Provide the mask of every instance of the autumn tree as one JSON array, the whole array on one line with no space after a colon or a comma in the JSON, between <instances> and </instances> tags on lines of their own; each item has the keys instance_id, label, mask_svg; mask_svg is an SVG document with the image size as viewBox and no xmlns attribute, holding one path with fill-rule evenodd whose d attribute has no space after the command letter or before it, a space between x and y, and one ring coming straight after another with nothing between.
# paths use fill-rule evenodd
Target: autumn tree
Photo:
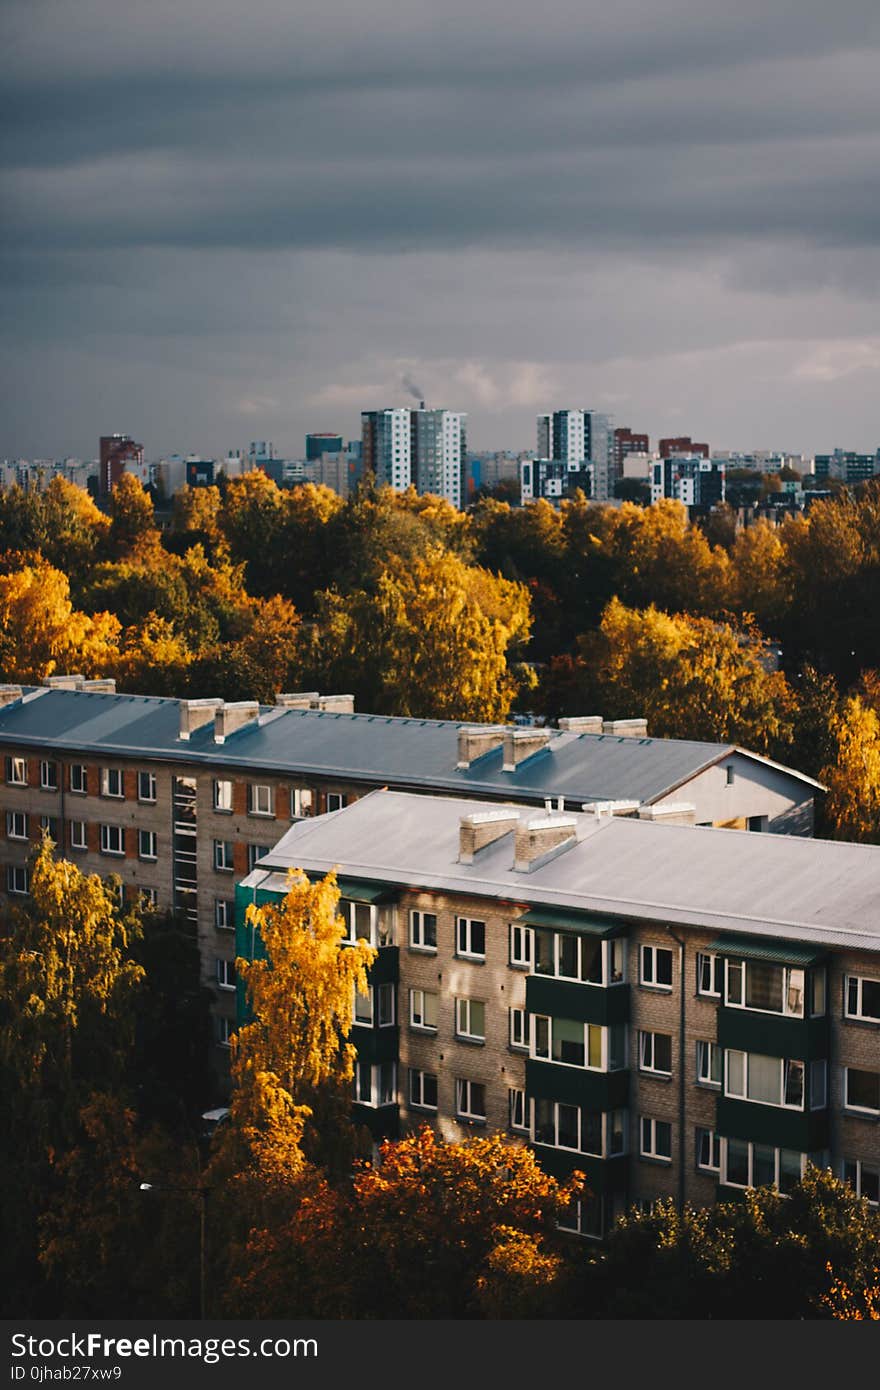
<instances>
[{"instance_id":1,"label":"autumn tree","mask_svg":"<svg viewBox=\"0 0 880 1390\"><path fill-rule=\"evenodd\" d=\"M125 472L112 489L108 506L110 525L107 541L108 552L111 558L119 559L134 554L140 547L155 546L159 537L156 531L153 503L151 498L135 475Z\"/></svg>"},{"instance_id":2,"label":"autumn tree","mask_svg":"<svg viewBox=\"0 0 880 1390\"><path fill-rule=\"evenodd\" d=\"M831 729L836 745L836 759L821 770L820 779L828 788L825 815L834 838L869 843L880 843L880 716L856 694L845 701L842 710L832 718Z\"/></svg>"},{"instance_id":3,"label":"autumn tree","mask_svg":"<svg viewBox=\"0 0 880 1390\"><path fill-rule=\"evenodd\" d=\"M37 682L57 671L79 671L88 676L104 675L114 662L120 627L118 619L108 612L97 612L90 616L73 608L68 580L63 573L44 562L37 561L0 576L0 666L7 680Z\"/></svg>"}]
</instances>

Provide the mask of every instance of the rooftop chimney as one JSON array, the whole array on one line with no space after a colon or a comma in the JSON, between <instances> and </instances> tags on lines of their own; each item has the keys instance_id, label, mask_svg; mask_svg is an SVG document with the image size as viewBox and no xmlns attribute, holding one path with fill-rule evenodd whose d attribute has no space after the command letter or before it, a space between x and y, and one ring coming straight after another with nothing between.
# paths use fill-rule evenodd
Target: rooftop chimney
<instances>
[{"instance_id":1,"label":"rooftop chimney","mask_svg":"<svg viewBox=\"0 0 880 1390\"><path fill-rule=\"evenodd\" d=\"M276 694L275 701L276 706L293 709L304 709L315 708L319 699L319 692L312 692L280 693Z\"/></svg>"},{"instance_id":2,"label":"rooftop chimney","mask_svg":"<svg viewBox=\"0 0 880 1390\"><path fill-rule=\"evenodd\" d=\"M566 717L558 719L558 728L563 732L601 734L603 731L603 720L601 715L588 716Z\"/></svg>"},{"instance_id":3,"label":"rooftop chimney","mask_svg":"<svg viewBox=\"0 0 880 1390\"><path fill-rule=\"evenodd\" d=\"M549 730L535 728L507 729L504 736L503 772L512 772L529 757L547 746L551 736Z\"/></svg>"},{"instance_id":4,"label":"rooftop chimney","mask_svg":"<svg viewBox=\"0 0 880 1390\"><path fill-rule=\"evenodd\" d=\"M354 694L331 694L318 697L317 706L319 710L330 712L349 713L354 713Z\"/></svg>"},{"instance_id":5,"label":"rooftop chimney","mask_svg":"<svg viewBox=\"0 0 880 1390\"><path fill-rule=\"evenodd\" d=\"M696 808L693 803L683 802L675 802L658 805L644 805L639 807L638 815L640 819L666 824L689 825L696 825Z\"/></svg>"},{"instance_id":6,"label":"rooftop chimney","mask_svg":"<svg viewBox=\"0 0 880 1390\"><path fill-rule=\"evenodd\" d=\"M526 822L520 822L516 829L514 869L520 872L529 872L552 859L576 843L576 819L572 816L557 814L538 817Z\"/></svg>"},{"instance_id":7,"label":"rooftop chimney","mask_svg":"<svg viewBox=\"0 0 880 1390\"><path fill-rule=\"evenodd\" d=\"M645 718L614 720L604 720L602 731L606 735L643 738L647 737L647 721Z\"/></svg>"},{"instance_id":8,"label":"rooftop chimney","mask_svg":"<svg viewBox=\"0 0 880 1390\"><path fill-rule=\"evenodd\" d=\"M600 819L604 816L634 816L640 812L640 802L633 800L604 800L582 803L581 810L586 813L592 813L595 819Z\"/></svg>"},{"instance_id":9,"label":"rooftop chimney","mask_svg":"<svg viewBox=\"0 0 880 1390\"><path fill-rule=\"evenodd\" d=\"M116 693L116 682L115 678L96 678L98 679L83 680L79 688L84 691L90 691L96 693Z\"/></svg>"},{"instance_id":10,"label":"rooftop chimney","mask_svg":"<svg viewBox=\"0 0 880 1390\"><path fill-rule=\"evenodd\" d=\"M460 845L459 862L463 864L471 864L478 852L516 828L519 823L519 810L515 808L510 809L475 813L460 818Z\"/></svg>"},{"instance_id":11,"label":"rooftop chimney","mask_svg":"<svg viewBox=\"0 0 880 1390\"><path fill-rule=\"evenodd\" d=\"M178 701L179 707L179 738L184 741L189 740L191 733L213 722L215 711L224 703L219 699L182 699Z\"/></svg>"},{"instance_id":12,"label":"rooftop chimney","mask_svg":"<svg viewBox=\"0 0 880 1390\"><path fill-rule=\"evenodd\" d=\"M21 685L8 684L0 685L0 708L22 698L23 691Z\"/></svg>"},{"instance_id":13,"label":"rooftop chimney","mask_svg":"<svg viewBox=\"0 0 880 1390\"><path fill-rule=\"evenodd\" d=\"M249 723L258 721L260 712L259 701L243 701L228 703L220 702L214 713L214 744L223 744L230 734Z\"/></svg>"},{"instance_id":14,"label":"rooftop chimney","mask_svg":"<svg viewBox=\"0 0 880 1390\"><path fill-rule=\"evenodd\" d=\"M502 726L479 726L458 728L458 754L457 769L466 769L478 758L501 745L504 740L506 729Z\"/></svg>"},{"instance_id":15,"label":"rooftop chimney","mask_svg":"<svg viewBox=\"0 0 880 1390\"><path fill-rule=\"evenodd\" d=\"M82 674L60 674L44 678L41 684L51 689L75 690L81 688L84 682L84 678Z\"/></svg>"}]
</instances>

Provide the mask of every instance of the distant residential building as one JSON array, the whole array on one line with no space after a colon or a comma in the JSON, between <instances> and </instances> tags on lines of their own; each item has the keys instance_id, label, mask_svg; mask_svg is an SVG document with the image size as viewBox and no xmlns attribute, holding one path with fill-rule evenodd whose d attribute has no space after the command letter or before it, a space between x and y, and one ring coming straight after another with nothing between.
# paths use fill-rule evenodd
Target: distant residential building
<instances>
[{"instance_id":1,"label":"distant residential building","mask_svg":"<svg viewBox=\"0 0 880 1390\"><path fill-rule=\"evenodd\" d=\"M644 433L635 433L628 427L621 426L614 429L613 436L611 480L612 485L624 476L624 462L631 454L647 455L650 449L649 436Z\"/></svg>"},{"instance_id":2,"label":"distant residential building","mask_svg":"<svg viewBox=\"0 0 880 1390\"><path fill-rule=\"evenodd\" d=\"M534 460L535 454L527 452L516 453L503 451L471 454L466 461L463 489L463 504L472 500L479 488L491 489L503 483L514 484L519 492L521 463Z\"/></svg>"},{"instance_id":3,"label":"distant residential building","mask_svg":"<svg viewBox=\"0 0 880 1390\"><path fill-rule=\"evenodd\" d=\"M661 458L667 458L673 455L698 455L708 459L710 453L709 445L705 443L699 443L692 441L688 435L683 437L660 439L658 443L658 448Z\"/></svg>"},{"instance_id":4,"label":"distant residential building","mask_svg":"<svg viewBox=\"0 0 880 1390\"><path fill-rule=\"evenodd\" d=\"M372 471L378 483L387 484L397 491L403 491L412 484L419 493L433 493L443 497L457 507L462 505L462 485L466 448L466 414L442 409L426 409L423 403L417 411L406 408L362 412L363 472Z\"/></svg>"},{"instance_id":5,"label":"distant residential building","mask_svg":"<svg viewBox=\"0 0 880 1390\"><path fill-rule=\"evenodd\" d=\"M525 458L520 463L520 479L521 499L524 504L543 499L555 504L564 497L571 497L579 489L589 498L593 496L594 480L594 465L582 459L576 466L563 461L545 458Z\"/></svg>"},{"instance_id":6,"label":"distant residential building","mask_svg":"<svg viewBox=\"0 0 880 1390\"><path fill-rule=\"evenodd\" d=\"M143 445L135 442L130 436L121 434L100 437L99 451L99 487L102 494L107 497L126 471L135 473L142 482L150 480L142 476L145 470Z\"/></svg>"},{"instance_id":7,"label":"distant residential building","mask_svg":"<svg viewBox=\"0 0 880 1390\"><path fill-rule=\"evenodd\" d=\"M722 450L713 450L711 458L725 461L728 471L738 469L768 474L777 473L786 467L803 476L813 473L813 460L809 456L778 451L760 450L745 452Z\"/></svg>"},{"instance_id":8,"label":"distant residential building","mask_svg":"<svg viewBox=\"0 0 880 1390\"><path fill-rule=\"evenodd\" d=\"M537 416L537 450L539 459L564 463L569 471L578 472L585 478L587 465L592 465L589 473L592 498L598 501L607 501L613 492L614 445L611 417L600 412L589 410L565 409Z\"/></svg>"},{"instance_id":9,"label":"distant residential building","mask_svg":"<svg viewBox=\"0 0 880 1390\"><path fill-rule=\"evenodd\" d=\"M725 500L725 465L723 461L706 459L698 455L664 457L652 465L651 492L652 503L668 497L677 500L688 507L705 511Z\"/></svg>"},{"instance_id":10,"label":"distant residential building","mask_svg":"<svg viewBox=\"0 0 880 1390\"><path fill-rule=\"evenodd\" d=\"M306 461L318 459L325 453L338 454L343 451L343 440L341 435L331 432L312 432L305 435L306 451Z\"/></svg>"},{"instance_id":11,"label":"distant residential building","mask_svg":"<svg viewBox=\"0 0 880 1390\"><path fill-rule=\"evenodd\" d=\"M411 411L407 408L391 408L382 410L362 412L362 452L364 473L371 472L375 477L377 483L390 486L396 491L405 491L412 481L411 458Z\"/></svg>"},{"instance_id":12,"label":"distant residential building","mask_svg":"<svg viewBox=\"0 0 880 1390\"><path fill-rule=\"evenodd\" d=\"M832 454L815 455L815 476L820 479L833 479L852 485L870 480L880 472L880 449L873 454L861 454L854 452L835 449Z\"/></svg>"}]
</instances>

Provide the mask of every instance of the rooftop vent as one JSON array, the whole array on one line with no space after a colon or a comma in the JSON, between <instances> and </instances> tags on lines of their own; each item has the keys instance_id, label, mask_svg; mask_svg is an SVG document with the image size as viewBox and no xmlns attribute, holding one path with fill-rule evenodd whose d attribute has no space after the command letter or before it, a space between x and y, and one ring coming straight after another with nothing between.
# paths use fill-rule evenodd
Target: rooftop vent
<instances>
[{"instance_id":1,"label":"rooftop vent","mask_svg":"<svg viewBox=\"0 0 880 1390\"><path fill-rule=\"evenodd\" d=\"M257 701L241 701L243 702L220 703L214 713L214 742L222 745L230 734L247 724L258 722L261 707Z\"/></svg>"},{"instance_id":2,"label":"rooftop vent","mask_svg":"<svg viewBox=\"0 0 880 1390\"><path fill-rule=\"evenodd\" d=\"M20 685L8 684L0 685L0 708L22 698L22 688Z\"/></svg>"},{"instance_id":3,"label":"rooftop vent","mask_svg":"<svg viewBox=\"0 0 880 1390\"><path fill-rule=\"evenodd\" d=\"M538 817L526 822L520 822L516 829L514 870L521 872L530 872L566 850L576 843L576 819L572 816L557 814Z\"/></svg>"},{"instance_id":4,"label":"rooftop vent","mask_svg":"<svg viewBox=\"0 0 880 1390\"><path fill-rule=\"evenodd\" d=\"M462 817L460 821L460 843L459 862L470 865L478 852L518 827L519 821L519 809L511 809L476 813Z\"/></svg>"},{"instance_id":5,"label":"rooftop vent","mask_svg":"<svg viewBox=\"0 0 880 1390\"><path fill-rule=\"evenodd\" d=\"M188 740L193 732L213 722L215 711L223 704L222 699L207 699L179 700L179 739Z\"/></svg>"},{"instance_id":6,"label":"rooftop vent","mask_svg":"<svg viewBox=\"0 0 880 1390\"><path fill-rule=\"evenodd\" d=\"M458 728L458 754L457 769L467 769L476 759L500 746L504 740L506 729L502 726L479 726Z\"/></svg>"},{"instance_id":7,"label":"rooftop vent","mask_svg":"<svg viewBox=\"0 0 880 1390\"><path fill-rule=\"evenodd\" d=\"M583 803L581 808L583 812L593 815L595 819L600 819L606 816L634 816L640 813L640 802L633 800L603 800Z\"/></svg>"},{"instance_id":8,"label":"rooftop vent","mask_svg":"<svg viewBox=\"0 0 880 1390\"><path fill-rule=\"evenodd\" d=\"M84 691L89 691L95 693L116 693L116 682L115 678L96 678L96 679L83 680L79 688Z\"/></svg>"},{"instance_id":9,"label":"rooftop vent","mask_svg":"<svg viewBox=\"0 0 880 1390\"><path fill-rule=\"evenodd\" d=\"M505 731L503 743L504 745L503 772L513 772L528 758L545 748L551 739L550 731L546 729L527 728L525 729L509 729Z\"/></svg>"},{"instance_id":10,"label":"rooftop vent","mask_svg":"<svg viewBox=\"0 0 880 1390\"><path fill-rule=\"evenodd\" d=\"M85 677L81 674L58 674L43 679L42 684L50 689L76 690L82 687Z\"/></svg>"},{"instance_id":11,"label":"rooftop vent","mask_svg":"<svg viewBox=\"0 0 880 1390\"><path fill-rule=\"evenodd\" d=\"M601 715L588 716L565 717L558 720L558 727L562 732L579 733L601 734L603 730L603 720Z\"/></svg>"},{"instance_id":12,"label":"rooftop vent","mask_svg":"<svg viewBox=\"0 0 880 1390\"><path fill-rule=\"evenodd\" d=\"M318 697L317 708L323 711L342 713L354 713L354 694L330 694Z\"/></svg>"},{"instance_id":13,"label":"rooftop vent","mask_svg":"<svg viewBox=\"0 0 880 1390\"><path fill-rule=\"evenodd\" d=\"M278 693L275 698L275 705L291 709L307 709L316 707L320 692L314 692Z\"/></svg>"},{"instance_id":14,"label":"rooftop vent","mask_svg":"<svg viewBox=\"0 0 880 1390\"><path fill-rule=\"evenodd\" d=\"M645 718L614 720L603 720L602 732L606 735L642 738L647 737L647 721Z\"/></svg>"}]
</instances>

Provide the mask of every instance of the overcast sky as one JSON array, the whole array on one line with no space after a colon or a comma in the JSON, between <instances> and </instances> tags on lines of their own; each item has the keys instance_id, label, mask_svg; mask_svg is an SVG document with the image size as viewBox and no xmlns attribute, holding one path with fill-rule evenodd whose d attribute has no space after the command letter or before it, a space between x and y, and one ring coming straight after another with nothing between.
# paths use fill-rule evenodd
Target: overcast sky
<instances>
[{"instance_id":1,"label":"overcast sky","mask_svg":"<svg viewBox=\"0 0 880 1390\"><path fill-rule=\"evenodd\" d=\"M307 429L359 435L359 410L406 404L414 383L433 405L468 411L470 444L478 448L533 448L538 409L590 406L651 435L689 433L720 448L873 449L880 445L880 81L880 6L866 0L428 0L0 0L0 50L4 54L0 134L1 456L95 456L100 433L127 431L143 442L150 459L172 451L216 453L271 438L282 455L300 457Z\"/></svg>"}]
</instances>

